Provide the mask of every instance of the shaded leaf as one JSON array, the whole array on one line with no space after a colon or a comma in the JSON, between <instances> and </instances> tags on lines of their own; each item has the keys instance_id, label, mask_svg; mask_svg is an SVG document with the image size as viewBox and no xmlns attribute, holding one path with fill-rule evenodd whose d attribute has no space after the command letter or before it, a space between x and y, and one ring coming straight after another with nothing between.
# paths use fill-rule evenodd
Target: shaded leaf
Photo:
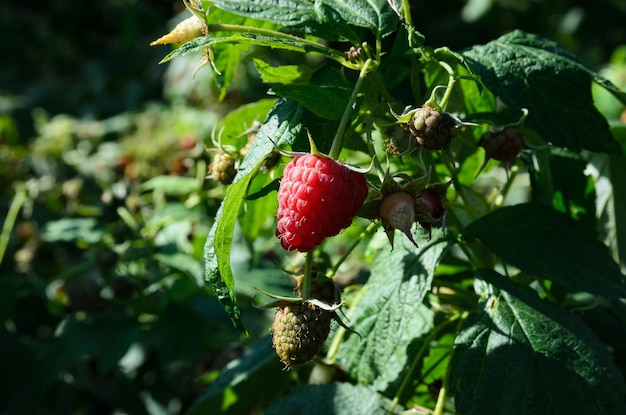
<instances>
[{"instance_id":1,"label":"shaded leaf","mask_svg":"<svg viewBox=\"0 0 626 415\"><path fill-rule=\"evenodd\" d=\"M500 208L494 211L467 226L464 237L469 240L477 238L499 257L523 271L534 276L556 282L575 291L582 291L612 298L626 296L626 278L620 272L619 267L611 257L606 246L597 240L595 233L571 218L547 206L538 204L522 204Z\"/></svg>"},{"instance_id":2,"label":"shaded leaf","mask_svg":"<svg viewBox=\"0 0 626 415\"><path fill-rule=\"evenodd\" d=\"M203 271L201 263L191 256L181 252L169 253L171 254L160 253L154 254L153 257L156 261L168 266L184 272L193 277L194 281L200 286L202 286L204 280L203 275Z\"/></svg>"},{"instance_id":3,"label":"shaded leaf","mask_svg":"<svg viewBox=\"0 0 626 415\"><path fill-rule=\"evenodd\" d=\"M457 412L469 415L507 414L552 415L622 414L626 412L626 384L612 361L607 349L581 321L564 309L539 299L535 292L524 286L514 284L508 278L490 270L481 270L476 276L496 287L486 287L484 297L477 315L466 322L455 342L455 349L451 363L451 391L455 396Z\"/></svg>"},{"instance_id":4,"label":"shaded leaf","mask_svg":"<svg viewBox=\"0 0 626 415\"><path fill-rule=\"evenodd\" d=\"M265 336L252 345L241 357L230 362L217 378L207 385L201 396L193 403L186 415L215 414L240 414L251 413L253 408L264 402L268 401L284 392L288 385L290 380L287 372L282 371L283 366L272 347L271 336ZM227 399L226 395L237 396L234 400ZM266 381L272 379L271 383Z\"/></svg>"},{"instance_id":5,"label":"shaded leaf","mask_svg":"<svg viewBox=\"0 0 626 415\"><path fill-rule=\"evenodd\" d=\"M216 214L215 221L208 235L204 251L206 280L215 293L235 325L242 333L246 333L236 301L234 277L230 265L230 257L234 227L250 183L260 165L268 154L274 150L274 145L267 137L271 137L277 145L293 144L301 127L299 123L302 113L302 107L292 101L280 100L275 105L261 128L242 162L232 185L228 188L225 198Z\"/></svg>"},{"instance_id":6,"label":"shaded leaf","mask_svg":"<svg viewBox=\"0 0 626 415\"><path fill-rule=\"evenodd\" d=\"M48 350L41 365L42 385L48 385L62 373L66 371L75 363L84 357L92 357L99 363L98 368L100 373L105 373L112 369L124 355L132 343L139 337L141 330L139 323L133 319L121 314L105 314L95 315L83 320L79 320L74 316L68 316L60 326L57 337Z\"/></svg>"},{"instance_id":7,"label":"shaded leaf","mask_svg":"<svg viewBox=\"0 0 626 415\"><path fill-rule=\"evenodd\" d=\"M462 53L468 65L474 73L479 75L486 86L507 105L516 108L527 108L529 113L526 123L544 138L557 146L565 147L577 152L583 149L600 152L618 152L618 146L610 133L608 123L595 107L591 93L591 82L601 80L600 76L582 64L572 55L551 41L519 31L514 31L484 45L475 46ZM601 85L607 86L608 81L602 80Z\"/></svg>"},{"instance_id":8,"label":"shaded leaf","mask_svg":"<svg viewBox=\"0 0 626 415\"><path fill-rule=\"evenodd\" d=\"M399 378L407 367L409 345L433 328L433 312L423 304L423 299L430 287L434 271L447 245L446 241L438 240L424 245L418 250L405 238L400 238L396 243L394 250L390 252L387 245L378 254L374 262L366 290L350 318L350 327L362 336L350 335L340 348L338 359L353 378L363 384L370 385L377 390L385 390L389 384Z\"/></svg>"},{"instance_id":9,"label":"shaded leaf","mask_svg":"<svg viewBox=\"0 0 626 415\"><path fill-rule=\"evenodd\" d=\"M25 337L20 333L11 333L3 327L0 331L0 352L4 356L10 356L10 359L4 359L0 369L0 400L3 410L12 414L22 414L35 413L37 406L41 402L37 389L43 389L48 386L40 382L33 382L33 379L42 379L41 373L41 362L33 349L24 343Z\"/></svg>"},{"instance_id":10,"label":"shaded leaf","mask_svg":"<svg viewBox=\"0 0 626 415\"><path fill-rule=\"evenodd\" d=\"M553 196L553 205L556 210L563 212L576 219L588 228L594 228L596 224L596 192L593 178L585 173L588 162L585 158L571 153L556 150L551 152L550 157L550 161L551 167L549 171L551 175L551 181Z\"/></svg>"},{"instance_id":11,"label":"shaded leaf","mask_svg":"<svg viewBox=\"0 0 626 415\"><path fill-rule=\"evenodd\" d=\"M335 383L326 385L313 385L296 388L293 392L270 405L265 411L265 415L318 415L322 414L345 415L389 415L387 409L392 405L390 401L370 388L360 385L354 385L346 383Z\"/></svg>"}]
</instances>

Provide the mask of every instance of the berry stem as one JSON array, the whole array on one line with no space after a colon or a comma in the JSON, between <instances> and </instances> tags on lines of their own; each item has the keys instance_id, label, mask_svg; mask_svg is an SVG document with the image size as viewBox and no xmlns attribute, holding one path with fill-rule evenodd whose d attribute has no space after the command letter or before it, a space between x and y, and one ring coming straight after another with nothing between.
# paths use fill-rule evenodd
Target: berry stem
<instances>
[{"instance_id":1,"label":"berry stem","mask_svg":"<svg viewBox=\"0 0 626 415\"><path fill-rule=\"evenodd\" d=\"M445 400L447 394L448 388L451 369L451 365L448 364L441 389L440 389L435 407L433 411L433 415L442 415L444 410ZM465 311L461 315L456 328L456 333L459 333L462 325L469 316L469 312Z\"/></svg>"},{"instance_id":2,"label":"berry stem","mask_svg":"<svg viewBox=\"0 0 626 415\"><path fill-rule=\"evenodd\" d=\"M507 174L507 180L501 190L497 194L492 197L493 204L497 207L501 207L504 203L508 194L519 171L519 167L518 169L517 166L512 166L510 174Z\"/></svg>"},{"instance_id":3,"label":"berry stem","mask_svg":"<svg viewBox=\"0 0 626 415\"><path fill-rule=\"evenodd\" d=\"M312 251L308 251L306 255L303 280L301 286L302 298L305 300L311 298L311 287L312 273L313 255Z\"/></svg>"},{"instance_id":4,"label":"berry stem","mask_svg":"<svg viewBox=\"0 0 626 415\"><path fill-rule=\"evenodd\" d=\"M367 123L367 134L366 132L368 150L370 154L373 158L373 164L376 171L381 182L384 180L385 172L376 156L376 151L373 143L374 143L373 136L372 138L373 123L371 118L368 118ZM387 158L388 156L386 152Z\"/></svg>"},{"instance_id":5,"label":"berry stem","mask_svg":"<svg viewBox=\"0 0 626 415\"><path fill-rule=\"evenodd\" d=\"M374 231L381 224L378 222L371 222L368 226L354 241L352 244L335 264L332 269L325 275L329 278L333 278L336 273L340 267L345 261L360 242L371 235Z\"/></svg>"},{"instance_id":6,"label":"berry stem","mask_svg":"<svg viewBox=\"0 0 626 415\"><path fill-rule=\"evenodd\" d=\"M439 336L443 329L447 328L451 324L464 316L460 314L455 314L435 328L428 335L422 342L422 344L418 352L415 356L408 371L404 376L402 382L399 387L389 408L389 412L393 413L394 409L398 405L400 397L403 393L404 389L408 386L409 382L413 380L412 373L416 369L417 365L421 363L426 354L430 349L432 341L433 341Z\"/></svg>"},{"instance_id":7,"label":"berry stem","mask_svg":"<svg viewBox=\"0 0 626 415\"><path fill-rule=\"evenodd\" d=\"M402 11L404 20L407 26L412 26L412 18L410 10L410 1L408 0L402 0L402 6L403 10Z\"/></svg>"},{"instance_id":8,"label":"berry stem","mask_svg":"<svg viewBox=\"0 0 626 415\"><path fill-rule=\"evenodd\" d=\"M438 61L439 65L443 67L449 74L449 78L447 86L445 88L446 90L439 104L440 108L445 110L445 108L453 90L453 86L456 81L456 75L452 67L447 63L443 61ZM434 97L430 97L429 102L434 101ZM433 91L433 95L435 94L436 88Z\"/></svg>"},{"instance_id":9,"label":"berry stem","mask_svg":"<svg viewBox=\"0 0 626 415\"><path fill-rule=\"evenodd\" d=\"M6 216L0 235L0 264L1 264L8 245L9 239L20 209L27 199L27 190L21 185L17 190L17 191L12 201Z\"/></svg>"},{"instance_id":10,"label":"berry stem","mask_svg":"<svg viewBox=\"0 0 626 415\"><path fill-rule=\"evenodd\" d=\"M334 364L340 346L347 330L343 326L339 326L333 338L333 340L328 350L326 357L326 361L330 364ZM349 320L354 313L355 309L366 290L368 286L363 286L356 294L353 298L349 309L345 317Z\"/></svg>"},{"instance_id":11,"label":"berry stem","mask_svg":"<svg viewBox=\"0 0 626 415\"><path fill-rule=\"evenodd\" d=\"M364 80L371 68L371 67L376 65L375 61L368 59L364 64L360 72L354 88L344 111L334 138L332 144L329 154L330 158L334 159L338 158L343 146L343 138L347 124L350 119L350 115L358 94L363 84Z\"/></svg>"}]
</instances>

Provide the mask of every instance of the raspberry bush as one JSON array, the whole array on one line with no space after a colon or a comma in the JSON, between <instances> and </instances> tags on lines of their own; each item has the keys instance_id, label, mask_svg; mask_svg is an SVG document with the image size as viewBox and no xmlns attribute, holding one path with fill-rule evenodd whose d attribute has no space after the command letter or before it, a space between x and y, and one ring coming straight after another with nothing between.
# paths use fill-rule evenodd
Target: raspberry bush
<instances>
[{"instance_id":1,"label":"raspberry bush","mask_svg":"<svg viewBox=\"0 0 626 415\"><path fill-rule=\"evenodd\" d=\"M204 0L169 2L3 2L1 17L8 41L0 45L7 59L0 76L0 224L0 413L13 414L528 414L624 414L624 250L626 215L625 110L623 91L626 86L626 57L623 6L614 1L591 7L579 2L531 1L412 2L404 0ZM24 18L37 22L37 30L24 30ZM169 51L168 64L156 65Z\"/></svg>"},{"instance_id":2,"label":"raspberry bush","mask_svg":"<svg viewBox=\"0 0 626 415\"><path fill-rule=\"evenodd\" d=\"M614 106L626 106L626 94L554 41L515 29L492 41L460 50L433 46L414 18L420 7L408 1L192 0L184 1L191 24L178 26L170 39L185 39L163 61L194 57L197 71L208 71L223 98L234 85L241 70L255 71L268 94L227 114L215 134L241 155L233 181L218 178L235 174L231 167L213 167L214 178L226 184L204 248L206 283L240 333L245 352L222 370L208 375L189 413L348 414L430 413L435 414L626 414L626 294L624 216L624 147L624 122L595 107L592 89L612 96ZM317 274L333 280L339 288L333 298L311 288ZM270 378L275 386L262 396L256 392Z\"/></svg>"}]
</instances>

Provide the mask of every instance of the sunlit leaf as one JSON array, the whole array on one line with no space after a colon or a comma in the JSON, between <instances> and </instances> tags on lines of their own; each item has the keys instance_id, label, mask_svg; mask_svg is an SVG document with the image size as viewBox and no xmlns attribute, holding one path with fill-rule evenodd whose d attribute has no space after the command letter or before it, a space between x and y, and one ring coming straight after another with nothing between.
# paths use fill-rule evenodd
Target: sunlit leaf
<instances>
[{"instance_id":1,"label":"sunlit leaf","mask_svg":"<svg viewBox=\"0 0 626 415\"><path fill-rule=\"evenodd\" d=\"M235 325L242 332L246 334L246 330L241 320L239 308L236 301L234 276L230 264L230 257L234 228L250 182L255 175L256 171L267 155L275 149L275 145L286 145L294 142L301 128L299 121L302 114L302 107L293 101L281 100L274 107L260 130L241 164L233 184L229 186L225 198L216 215L215 222L208 235L204 250L205 266L205 278L214 291ZM275 142L269 141L268 137L272 138Z\"/></svg>"},{"instance_id":2,"label":"sunlit leaf","mask_svg":"<svg viewBox=\"0 0 626 415\"><path fill-rule=\"evenodd\" d=\"M389 384L397 380L407 368L409 345L433 328L433 312L423 304L423 299L430 287L434 271L447 245L446 241L436 240L422 246L419 250L404 237L397 238L394 250L384 249L379 252L374 262L366 290L350 318L350 327L361 335L351 334L342 345L338 358L350 375L360 383L371 386L377 390L385 390Z\"/></svg>"},{"instance_id":3,"label":"sunlit leaf","mask_svg":"<svg viewBox=\"0 0 626 415\"><path fill-rule=\"evenodd\" d=\"M323 45L305 41L297 38L288 38L247 33L240 34L238 33L228 36L218 37L208 36L204 36L196 38L182 45L164 57L160 63L168 62L169 60L203 50L204 48L222 44L232 44L253 45L298 52L303 53L315 53L323 55L330 58L343 60L345 55L334 52Z\"/></svg>"},{"instance_id":4,"label":"sunlit leaf","mask_svg":"<svg viewBox=\"0 0 626 415\"><path fill-rule=\"evenodd\" d=\"M364 1L354 0L264 0L252 2L244 0L212 0L216 6L234 13L274 23L283 26L291 27L330 40L346 39L358 43L360 37L355 28L365 28L370 30L380 37L384 37L390 34L395 30L399 19L386 0L368 0Z\"/></svg>"}]
</instances>

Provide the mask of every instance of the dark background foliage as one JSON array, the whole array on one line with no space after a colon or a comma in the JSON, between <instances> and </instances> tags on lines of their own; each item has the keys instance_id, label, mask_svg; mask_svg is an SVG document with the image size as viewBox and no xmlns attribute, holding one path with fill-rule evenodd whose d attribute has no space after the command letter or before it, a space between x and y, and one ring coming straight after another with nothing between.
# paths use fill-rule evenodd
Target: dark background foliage
<instances>
[{"instance_id":1,"label":"dark background foliage","mask_svg":"<svg viewBox=\"0 0 626 415\"><path fill-rule=\"evenodd\" d=\"M244 72L239 89L233 87L223 103L216 103L214 91L182 93L184 110L165 91L166 65L156 65L168 50L147 45L169 29L171 19L183 9L182 2L114 0L98 1L40 1L0 3L0 57L0 214L5 224L17 194L24 195L0 269L0 413L75 413L104 414L119 410L129 413L180 413L187 409L209 381L233 358L239 356L251 341L240 338L210 291L202 285L202 246L219 202L220 190L211 183L201 192L195 180L195 168L211 159L204 151L215 117L264 93L257 79ZM412 2L415 27L426 36L428 44L457 50L487 42L516 28L539 34L560 42L594 69L602 68L618 45L626 44L623 26L626 4L618 0L583 1L530 1L498 0L480 14L478 1ZM256 337L266 332L267 321L260 321L250 327ZM175 178L172 182L148 180L166 176Z\"/></svg>"}]
</instances>

